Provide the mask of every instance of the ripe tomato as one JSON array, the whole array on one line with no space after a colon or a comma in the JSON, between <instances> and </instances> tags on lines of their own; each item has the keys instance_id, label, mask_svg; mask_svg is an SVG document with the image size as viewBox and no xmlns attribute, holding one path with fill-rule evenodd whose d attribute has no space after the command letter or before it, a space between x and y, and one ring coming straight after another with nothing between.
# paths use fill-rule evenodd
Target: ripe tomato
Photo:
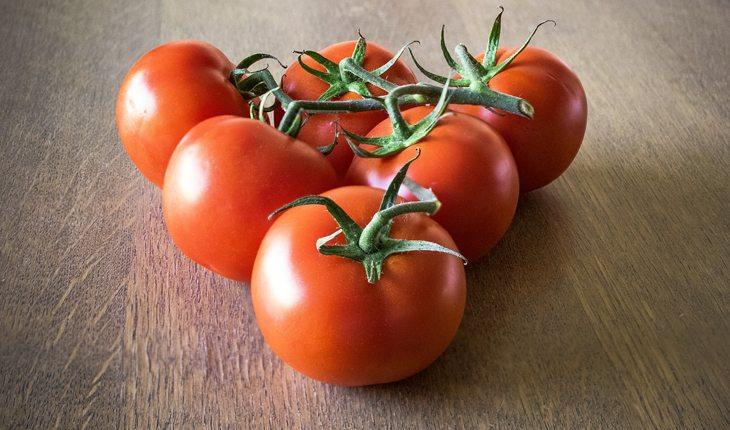
<instances>
[{"instance_id":1,"label":"ripe tomato","mask_svg":"<svg viewBox=\"0 0 730 430\"><path fill-rule=\"evenodd\" d=\"M357 134L364 134L386 117L388 117L384 110L339 114L323 114L311 115L297 137L315 147L330 145L334 141L335 123L339 121L340 127ZM282 89L295 100L315 100L328 89L328 84L303 69L296 60L288 68L282 79ZM354 155L345 143L344 137L340 137L338 145L327 157L340 176L344 176ZM394 55L378 44L367 42L365 58L362 66L368 70L373 70L388 62ZM382 76L397 85L416 83L416 78L404 62L399 60ZM321 55L336 63L352 55L357 41L347 41L332 45L319 51ZM303 56L302 60L307 65L321 71L326 69L307 56ZM349 100L362 98L357 94L350 92L332 100ZM379 88L367 85L373 95L385 95ZM281 117L282 111L277 110L277 124Z\"/></svg>"},{"instance_id":2,"label":"ripe tomato","mask_svg":"<svg viewBox=\"0 0 730 430\"><path fill-rule=\"evenodd\" d=\"M259 244L269 225L267 217L275 209L299 196L321 192L335 186L337 179L334 171L321 154L304 143L294 139L259 121L235 116L218 116L202 122L188 132L172 155L166 174L163 192L163 206L166 223L173 240L182 251L198 263L224 276L241 281L248 281Z\"/></svg>"},{"instance_id":3,"label":"ripe tomato","mask_svg":"<svg viewBox=\"0 0 730 430\"><path fill-rule=\"evenodd\" d=\"M317 240L336 231L339 227L323 206L300 206L288 210L277 218L263 240L255 263L251 287L253 305L259 326L267 343L276 354L297 370L312 378L338 385L354 386L384 383L403 379L424 369L442 353L454 337L463 315L466 290L465 275L462 262L454 256L435 252L412 252L392 255L385 260L381 277L374 285L368 282L361 262L336 256L320 254L315 245ZM337 202L361 228L368 223L379 208L384 191L362 186L349 186L335 189L322 194ZM452 249L455 245L447 232L434 221L422 213L412 213L395 218L390 234L392 238L431 241ZM343 243L341 236L336 241Z\"/></svg>"},{"instance_id":4,"label":"ripe tomato","mask_svg":"<svg viewBox=\"0 0 730 430\"><path fill-rule=\"evenodd\" d=\"M198 41L187 40L164 44L148 52L135 63L128 73L120 89L116 104L116 120L120 138L129 156L143 174L157 186L162 186L165 170L172 152L186 132L201 121L214 116L226 114L248 116L247 106L235 87L227 80L234 66L221 51L210 44Z\"/></svg>"},{"instance_id":5,"label":"ripe tomato","mask_svg":"<svg viewBox=\"0 0 730 430\"><path fill-rule=\"evenodd\" d=\"M480 106L468 105L450 105L451 109L470 114L482 119L502 135L509 146L515 159L519 173L521 191L526 192L545 186L561 175L568 167L577 153L582 142L587 122L587 102L583 88L578 78L566 64L553 54L543 49L528 46L515 60L489 82L490 87L501 92L521 97L530 102L535 110L534 118L528 119L513 115L492 112ZM499 63L515 50L501 48L497 55ZM476 59L482 61L483 54Z\"/></svg>"},{"instance_id":6,"label":"ripe tomato","mask_svg":"<svg viewBox=\"0 0 730 430\"><path fill-rule=\"evenodd\" d=\"M519 194L518 174L513 157L503 139L488 125L468 115L451 112L444 115L428 135L413 146L421 149L420 160L409 169L409 177L423 186L432 189L444 206L433 216L452 236L461 252L470 260L475 260L486 254L506 232L514 216ZM385 188L410 155L411 151L403 151L393 156L385 158L355 158L347 174L346 183ZM413 125L430 112L432 107L421 106L403 111L404 120ZM384 120L369 133L369 137L387 136L392 130L390 120ZM414 196L405 191L401 195L410 200L415 200Z\"/></svg>"}]
</instances>

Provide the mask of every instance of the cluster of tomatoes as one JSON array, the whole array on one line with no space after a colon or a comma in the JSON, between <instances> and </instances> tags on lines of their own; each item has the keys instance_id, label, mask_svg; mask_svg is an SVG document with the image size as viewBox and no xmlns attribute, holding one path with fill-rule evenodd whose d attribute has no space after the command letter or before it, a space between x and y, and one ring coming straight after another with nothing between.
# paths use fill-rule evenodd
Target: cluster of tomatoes
<instances>
[{"instance_id":1,"label":"cluster of tomatoes","mask_svg":"<svg viewBox=\"0 0 730 430\"><path fill-rule=\"evenodd\" d=\"M394 123L384 110L309 114L293 138L260 118L252 118L251 100L243 97L230 73L236 68L216 47L200 41L182 41L164 44L143 55L131 68L119 92L116 111L119 136L128 154L144 176L162 189L164 217L173 241L190 259L230 279L249 282L256 317L267 344L286 362L308 376L330 383L353 386L397 381L424 369L444 351L457 331L464 309L466 293L465 269L455 250L471 261L484 256L506 232L515 214L519 194L539 188L556 179L571 163L582 141L587 119L586 98L578 78L558 57L543 49L523 46L515 58L515 49L498 48L492 39L485 55L473 57L483 72L492 74L485 83L492 90L523 98L535 109L531 119L479 105L451 104L426 135L398 152L384 157L356 156L339 128L367 138L361 147L374 149L367 139L391 135ZM338 43L292 63L287 69L279 89L295 100L319 100L330 88L320 56L336 64L353 55L359 41ZM394 55L375 43L367 43L360 65L371 71L391 60ZM401 59L380 76L396 86L416 84L416 76ZM409 124L417 124L435 109L431 105L403 107L402 118ZM362 100L357 92L345 91L330 100ZM388 92L369 83L365 87L377 98ZM286 109L278 104L273 116L278 123ZM337 141L327 157L317 150ZM462 72L454 81L467 88ZM268 217L283 206L286 210Z\"/></svg>"}]
</instances>

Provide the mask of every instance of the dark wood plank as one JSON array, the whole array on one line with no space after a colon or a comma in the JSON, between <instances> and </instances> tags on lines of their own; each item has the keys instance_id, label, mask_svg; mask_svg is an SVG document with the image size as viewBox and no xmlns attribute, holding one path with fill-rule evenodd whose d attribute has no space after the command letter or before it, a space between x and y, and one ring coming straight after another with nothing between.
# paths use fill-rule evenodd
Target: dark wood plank
<instances>
[{"instance_id":1,"label":"dark wood plank","mask_svg":"<svg viewBox=\"0 0 730 430\"><path fill-rule=\"evenodd\" d=\"M122 75L137 56L161 41L182 38L207 39L235 59L259 49L292 60L291 49L315 48L353 37L358 27L371 39L394 49L406 41L420 38L419 58L438 68L437 35L441 23L447 24L449 44L463 41L477 50L483 43L497 3L451 2L219 2L68 2L0 3L0 54L6 59L0 67L0 154L2 209L0 220L0 427L190 427L467 428L723 428L730 425L728 312L730 200L727 69L730 8L719 0L690 5L679 1L506 3L504 40L517 44L540 19L557 18L558 28L542 30L535 42L561 55L582 78L590 103L589 127L582 150L570 170L552 186L524 197L511 231L489 257L469 268L469 299L462 328L446 354L425 372L400 383L355 389L331 387L306 379L284 365L266 348L255 325L246 285L226 281L184 259L166 236L158 192L133 170L116 138L113 121L114 97Z\"/></svg>"},{"instance_id":2,"label":"dark wood plank","mask_svg":"<svg viewBox=\"0 0 730 430\"><path fill-rule=\"evenodd\" d=\"M125 67L143 50L157 45L161 15L152 2L21 2L5 1L0 3L0 50L3 60L0 70L0 159L2 207L0 214L0 387L0 427L76 428L93 423L93 427L113 427L119 420L126 377L121 373L124 311L134 248L131 239L135 224L133 208L140 206L140 196L151 191L131 168L117 141L114 120L114 97Z\"/></svg>"}]
</instances>

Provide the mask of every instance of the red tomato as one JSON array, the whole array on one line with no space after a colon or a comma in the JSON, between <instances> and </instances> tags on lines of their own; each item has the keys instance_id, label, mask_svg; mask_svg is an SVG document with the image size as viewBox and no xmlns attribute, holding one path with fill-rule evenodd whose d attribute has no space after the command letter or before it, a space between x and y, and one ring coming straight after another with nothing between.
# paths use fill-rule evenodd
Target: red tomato
<instances>
[{"instance_id":1,"label":"red tomato","mask_svg":"<svg viewBox=\"0 0 730 430\"><path fill-rule=\"evenodd\" d=\"M466 287L463 264L457 257L436 252L413 252L393 255L385 260L382 277L374 284L368 284L362 263L341 257L320 254L315 246L316 240L338 230L337 224L322 206L300 206L288 210L277 218L264 238L255 263L251 287L252 299L257 321L266 341L273 351L292 367L310 377L332 384L354 386L384 383L403 379L424 369L442 353L454 337L463 315ZM365 226L379 207L384 191L360 186L336 188L323 194L336 202L361 226ZM447 232L422 212L400 216L394 220L390 236L394 238L428 240L450 248L455 246Z\"/></svg>"},{"instance_id":2,"label":"red tomato","mask_svg":"<svg viewBox=\"0 0 730 430\"><path fill-rule=\"evenodd\" d=\"M129 156L143 174L157 186L162 186L165 170L171 155L180 140L193 126L210 117L226 114L248 116L247 106L235 87L227 80L234 66L221 51L207 43L189 40L168 43L151 50L139 59L129 71L119 91L116 106L116 117L119 136Z\"/></svg>"},{"instance_id":3,"label":"red tomato","mask_svg":"<svg viewBox=\"0 0 730 430\"><path fill-rule=\"evenodd\" d=\"M493 112L479 106L469 105L450 105L451 109L466 113L481 118L503 136L510 148L515 159L519 173L521 191L526 192L545 186L561 175L568 167L576 155L582 142L587 122L587 102L583 88L577 76L555 55L543 49L528 46L514 61L489 82L489 86L498 91L523 98L530 102L535 110L534 118L526 119L513 115ZM502 61L515 50L502 48L497 52L498 62ZM476 58L482 60L483 54Z\"/></svg>"},{"instance_id":4,"label":"red tomato","mask_svg":"<svg viewBox=\"0 0 730 430\"><path fill-rule=\"evenodd\" d=\"M441 118L434 129L428 135L413 146L421 149L421 155L417 163L412 164L407 176L425 187L432 189L443 205L433 218L453 236L460 251L470 260L475 260L486 254L506 232L514 216L519 194L518 174L513 158L503 139L488 125L470 116L452 112ZM396 155L385 158L355 158L346 177L347 183L368 185L385 189L400 168L412 155L412 150L405 150ZM407 122L413 124L428 114L433 108L422 106L404 111L403 115ZM375 127L368 136L375 137L389 135L392 130L390 120L385 120ZM403 191L402 196L415 201L415 196Z\"/></svg>"},{"instance_id":5,"label":"red tomato","mask_svg":"<svg viewBox=\"0 0 730 430\"><path fill-rule=\"evenodd\" d=\"M297 137L315 147L330 145L334 141L335 122L339 121L340 127L357 134L364 134L386 117L385 110L340 114L323 114L311 115ZM305 71L296 60L288 68L282 79L283 90L295 100L315 100L328 89L328 84ZM327 158L340 176L344 176L354 155L341 136L338 145ZM374 70L386 63L393 57L392 53L379 45L368 41L363 67L368 70ZM404 62L399 60L382 76L397 85L416 83L416 78ZM336 63L352 55L357 41L347 41L332 45L319 51L320 54ZM321 71L326 70L309 57L303 55L302 59L305 64ZM349 100L362 98L357 94L347 93L333 100ZM373 95L385 95L379 88L368 85L369 89ZM282 113L280 109L277 113L277 124L281 117Z\"/></svg>"},{"instance_id":6,"label":"red tomato","mask_svg":"<svg viewBox=\"0 0 730 430\"><path fill-rule=\"evenodd\" d=\"M200 123L187 133L171 157L165 178L163 193L164 215L172 239L183 252L200 264L224 276L241 281L248 281L259 244L269 226L268 215L280 206L300 196L319 193L335 186L337 179L334 171L321 154L304 143L294 139L259 121L235 116L218 116Z\"/></svg>"}]
</instances>

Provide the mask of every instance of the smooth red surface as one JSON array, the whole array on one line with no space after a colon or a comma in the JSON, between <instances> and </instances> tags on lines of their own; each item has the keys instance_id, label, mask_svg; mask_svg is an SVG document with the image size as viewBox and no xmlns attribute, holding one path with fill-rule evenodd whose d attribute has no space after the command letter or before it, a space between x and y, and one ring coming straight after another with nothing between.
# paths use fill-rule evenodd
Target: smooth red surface
<instances>
[{"instance_id":1,"label":"smooth red surface","mask_svg":"<svg viewBox=\"0 0 730 430\"><path fill-rule=\"evenodd\" d=\"M264 238L255 263L251 293L257 320L266 341L274 352L291 366L308 376L332 384L354 386L391 382L411 376L431 364L445 349L454 337L463 315L466 291L464 267L460 259L443 253L415 252L393 255L385 261L382 278L375 284L368 284L362 263L340 257L320 255L315 246L316 240L337 230L336 223L323 206L304 206L294 208L280 215ZM368 187L352 186L336 189L322 194L335 200L359 225L364 226L378 209L384 191ZM396 218L390 235L395 238L429 240L453 249L455 245L445 230L425 214L410 214Z\"/></svg>"},{"instance_id":2,"label":"smooth red surface","mask_svg":"<svg viewBox=\"0 0 730 430\"><path fill-rule=\"evenodd\" d=\"M527 47L514 61L489 82L489 86L498 91L523 98L530 102L536 111L532 119L521 118L515 115L493 112L479 106L469 105L451 105L451 109L470 114L484 120L503 136L510 148L517 164L522 192L526 192L545 186L560 176L569 166L579 150L585 132L587 120L587 102L583 88L578 78L564 62L548 51L535 47ZM502 61L515 50L501 48L498 53L498 61ZM482 60L483 54L476 58Z\"/></svg>"},{"instance_id":3,"label":"smooth red surface","mask_svg":"<svg viewBox=\"0 0 730 430\"><path fill-rule=\"evenodd\" d=\"M182 140L172 156L167 170L163 192L163 206L166 223L173 241L188 256L202 265L224 276L241 281L250 281L251 271L260 242L271 223L266 217L277 208L303 195L317 194L334 187L337 181L334 171L321 154L302 142L292 138L259 121L235 116L219 116L207 120L194 127Z\"/></svg>"},{"instance_id":4,"label":"smooth red surface","mask_svg":"<svg viewBox=\"0 0 730 430\"><path fill-rule=\"evenodd\" d=\"M297 137L315 147L329 145L334 141L335 122L339 121L340 127L357 134L364 135L387 116L384 110L342 114L323 114L311 115ZM307 72L295 61L288 68L282 79L282 87L292 98L300 100L315 100L329 88L328 84ZM345 175L353 156L352 152L347 145L343 136L340 136L338 145L327 158L341 177ZM366 70L373 70L381 66L391 59L393 54L378 44L368 41L363 66ZM416 83L416 78L404 62L399 60L382 76L397 85ZM352 55L357 41L347 41L332 45L319 51L320 54L336 63ZM324 72L324 68L307 56L302 56L304 64ZM362 98L357 94L348 93L332 100L349 100ZM382 91L376 87L369 86L370 91L375 95L384 95ZM277 114L277 124L282 114L280 110Z\"/></svg>"},{"instance_id":5,"label":"smooth red surface","mask_svg":"<svg viewBox=\"0 0 730 430\"><path fill-rule=\"evenodd\" d=\"M401 166L415 155L416 148L420 148L422 156L410 166L408 177L425 187L431 188L442 203L442 208L432 217L450 233L462 253L470 260L475 260L486 254L506 232L514 216L519 194L518 174L513 158L503 139L485 123L467 115L451 112L442 117L429 135L397 155L386 158L355 158L346 177L347 183L368 185L385 189ZM405 120L413 124L429 113L432 108L423 106L407 110L403 113ZM368 136L381 136L389 134L392 129L389 119L378 124ZM402 188L401 194L408 199L416 199Z\"/></svg>"},{"instance_id":6,"label":"smooth red surface","mask_svg":"<svg viewBox=\"0 0 730 430\"><path fill-rule=\"evenodd\" d=\"M148 52L137 61L129 71L120 89L116 104L116 118L119 135L127 153L143 175L158 186L162 186L165 170L171 155L180 140L193 126L210 117L226 114L248 116L247 105L227 78L234 66L220 50L205 42L187 40L164 44Z\"/></svg>"}]
</instances>

